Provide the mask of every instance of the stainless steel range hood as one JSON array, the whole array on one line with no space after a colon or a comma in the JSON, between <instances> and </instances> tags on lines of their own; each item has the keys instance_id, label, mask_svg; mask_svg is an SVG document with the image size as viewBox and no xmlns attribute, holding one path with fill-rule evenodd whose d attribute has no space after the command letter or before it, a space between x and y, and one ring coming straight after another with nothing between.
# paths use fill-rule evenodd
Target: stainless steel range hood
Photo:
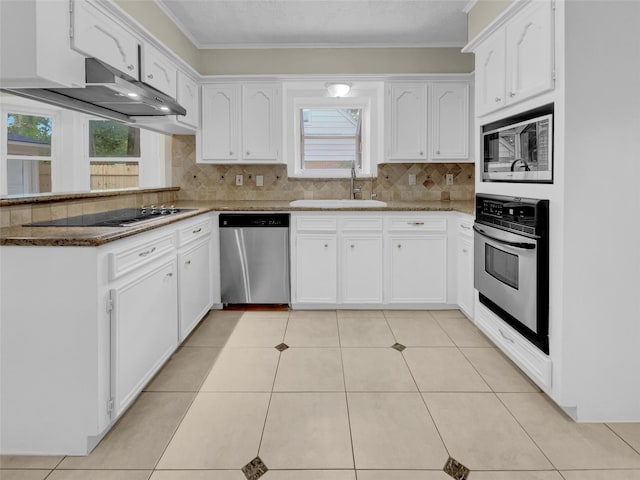
<instances>
[{"instance_id":1,"label":"stainless steel range hood","mask_svg":"<svg viewBox=\"0 0 640 480\"><path fill-rule=\"evenodd\" d=\"M128 123L136 123L131 117L148 117L172 115L185 115L187 111L173 99L165 94L116 70L93 58L86 58L86 88L22 89L4 89L16 95L81 112Z\"/></svg>"}]
</instances>

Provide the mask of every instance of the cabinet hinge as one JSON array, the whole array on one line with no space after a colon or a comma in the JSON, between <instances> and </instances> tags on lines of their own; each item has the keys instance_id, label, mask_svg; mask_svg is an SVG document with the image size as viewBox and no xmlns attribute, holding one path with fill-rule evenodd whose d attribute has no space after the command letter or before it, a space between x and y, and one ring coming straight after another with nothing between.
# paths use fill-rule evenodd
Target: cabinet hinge
<instances>
[{"instance_id":1,"label":"cabinet hinge","mask_svg":"<svg viewBox=\"0 0 640 480\"><path fill-rule=\"evenodd\" d=\"M556 9L556 0L551 0L551 8L554 12Z\"/></svg>"},{"instance_id":2,"label":"cabinet hinge","mask_svg":"<svg viewBox=\"0 0 640 480\"><path fill-rule=\"evenodd\" d=\"M551 77L552 81L555 81L556 79L556 71L554 68L551 73Z\"/></svg>"},{"instance_id":3,"label":"cabinet hinge","mask_svg":"<svg viewBox=\"0 0 640 480\"><path fill-rule=\"evenodd\" d=\"M114 306L113 291L109 291L109 293L106 302L106 311L109 313L113 311Z\"/></svg>"},{"instance_id":4,"label":"cabinet hinge","mask_svg":"<svg viewBox=\"0 0 640 480\"><path fill-rule=\"evenodd\" d=\"M107 412L109 415L113 412L114 408L114 398L112 397L113 398L109 398L107 402Z\"/></svg>"}]
</instances>

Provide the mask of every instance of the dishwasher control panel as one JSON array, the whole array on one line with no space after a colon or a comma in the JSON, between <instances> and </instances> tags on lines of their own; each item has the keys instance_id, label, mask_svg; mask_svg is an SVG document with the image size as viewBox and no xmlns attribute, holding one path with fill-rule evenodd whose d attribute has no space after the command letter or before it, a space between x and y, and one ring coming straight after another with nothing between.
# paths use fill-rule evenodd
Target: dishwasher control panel
<instances>
[{"instance_id":1,"label":"dishwasher control panel","mask_svg":"<svg viewBox=\"0 0 640 480\"><path fill-rule=\"evenodd\" d=\"M219 218L219 225L221 228L236 227L280 227L289 228L289 214L274 213L274 214L263 214L221 214Z\"/></svg>"}]
</instances>

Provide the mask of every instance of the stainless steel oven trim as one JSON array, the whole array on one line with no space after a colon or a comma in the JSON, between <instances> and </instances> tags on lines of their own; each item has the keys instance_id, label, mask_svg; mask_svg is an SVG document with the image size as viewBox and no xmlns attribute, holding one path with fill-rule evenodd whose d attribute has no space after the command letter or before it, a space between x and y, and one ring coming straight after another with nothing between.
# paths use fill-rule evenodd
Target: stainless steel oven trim
<instances>
[{"instance_id":1,"label":"stainless steel oven trim","mask_svg":"<svg viewBox=\"0 0 640 480\"><path fill-rule=\"evenodd\" d=\"M499 234L490 235L480 228L474 225L473 230L479 234L489 239L493 240L502 244L517 248L528 250L536 249L537 245L536 243L519 242L519 241L506 238L499 238ZM510 234L507 232L503 232L504 237L512 237L517 239L521 239L523 237L520 235Z\"/></svg>"}]
</instances>

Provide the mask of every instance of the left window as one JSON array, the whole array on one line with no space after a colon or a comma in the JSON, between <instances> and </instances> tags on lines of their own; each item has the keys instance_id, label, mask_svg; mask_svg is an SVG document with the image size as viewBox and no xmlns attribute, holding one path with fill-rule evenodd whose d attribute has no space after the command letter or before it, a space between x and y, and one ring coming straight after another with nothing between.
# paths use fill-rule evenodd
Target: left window
<instances>
[{"instance_id":1,"label":"left window","mask_svg":"<svg viewBox=\"0 0 640 480\"><path fill-rule=\"evenodd\" d=\"M54 138L55 120L53 116L43 116L8 112L6 120L7 124L6 146L7 158L7 193L11 195L23 195L48 192L52 192L52 162L54 161L52 143Z\"/></svg>"},{"instance_id":2,"label":"left window","mask_svg":"<svg viewBox=\"0 0 640 480\"><path fill-rule=\"evenodd\" d=\"M105 120L89 120L89 136L88 140L90 165L90 186L92 190L106 190L139 187L139 167L141 154L140 141L140 129L117 122Z\"/></svg>"}]
</instances>

